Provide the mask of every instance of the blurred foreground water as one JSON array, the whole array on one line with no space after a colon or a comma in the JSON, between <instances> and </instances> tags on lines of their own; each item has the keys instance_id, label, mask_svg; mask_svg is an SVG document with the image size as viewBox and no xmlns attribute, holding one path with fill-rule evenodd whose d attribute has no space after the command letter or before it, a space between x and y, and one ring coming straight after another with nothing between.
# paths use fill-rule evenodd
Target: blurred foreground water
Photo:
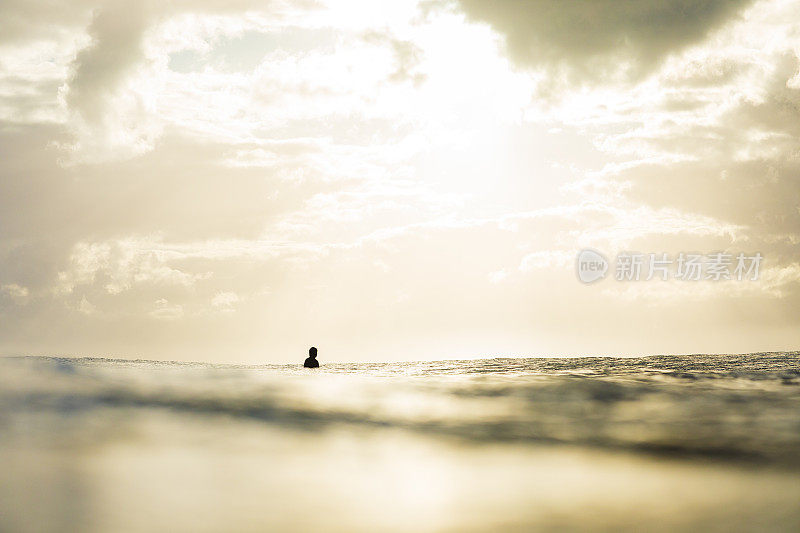
<instances>
[{"instance_id":1,"label":"blurred foreground water","mask_svg":"<svg viewBox=\"0 0 800 533\"><path fill-rule=\"evenodd\" d=\"M800 354L792 352L727 356L659 356L640 358L511 359L371 364L326 364L314 371L295 365L240 366L98 359L0 358L0 531L474 531L583 530L800 531Z\"/></svg>"}]
</instances>

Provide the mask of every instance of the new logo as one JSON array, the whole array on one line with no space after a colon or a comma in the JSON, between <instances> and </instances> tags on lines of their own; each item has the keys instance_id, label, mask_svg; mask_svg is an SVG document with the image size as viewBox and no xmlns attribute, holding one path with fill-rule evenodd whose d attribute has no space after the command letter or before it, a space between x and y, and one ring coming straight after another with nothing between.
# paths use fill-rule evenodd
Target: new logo
<instances>
[{"instance_id":1,"label":"new logo","mask_svg":"<svg viewBox=\"0 0 800 533\"><path fill-rule=\"evenodd\" d=\"M579 252L576 261L576 269L579 280L584 283L592 283L605 277L609 267L609 264L606 258L598 252L590 249L585 249Z\"/></svg>"}]
</instances>

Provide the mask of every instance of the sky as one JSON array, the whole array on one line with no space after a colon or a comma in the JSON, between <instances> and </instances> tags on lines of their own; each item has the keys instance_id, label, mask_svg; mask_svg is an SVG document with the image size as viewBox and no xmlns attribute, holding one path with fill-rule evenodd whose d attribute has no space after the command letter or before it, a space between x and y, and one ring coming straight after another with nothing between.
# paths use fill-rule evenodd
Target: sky
<instances>
[{"instance_id":1,"label":"sky","mask_svg":"<svg viewBox=\"0 0 800 533\"><path fill-rule=\"evenodd\" d=\"M493 1L473 0L350 1L154 0L6 0L0 4L0 355L60 355L255 363L300 361L311 344L325 361L377 361L488 357L727 353L799 349L800 340L800 3L790 0ZM631 253L762 254L758 280L616 280L614 258ZM601 252L611 262L608 277L587 285L576 277L576 254L586 247Z\"/></svg>"}]
</instances>

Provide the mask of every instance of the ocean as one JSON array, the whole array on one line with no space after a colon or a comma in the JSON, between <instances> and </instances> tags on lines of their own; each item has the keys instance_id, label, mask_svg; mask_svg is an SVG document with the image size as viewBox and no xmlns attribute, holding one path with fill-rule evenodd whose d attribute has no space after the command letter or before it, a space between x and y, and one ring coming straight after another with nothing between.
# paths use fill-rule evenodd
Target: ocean
<instances>
[{"instance_id":1,"label":"ocean","mask_svg":"<svg viewBox=\"0 0 800 533\"><path fill-rule=\"evenodd\" d=\"M529 531L533 530L800 531L800 352L735 355L656 356L635 358L508 358L388 363L325 363L318 369L302 369L302 365L232 365L83 358L21 357L0 359L0 531L192 531Z\"/></svg>"}]
</instances>

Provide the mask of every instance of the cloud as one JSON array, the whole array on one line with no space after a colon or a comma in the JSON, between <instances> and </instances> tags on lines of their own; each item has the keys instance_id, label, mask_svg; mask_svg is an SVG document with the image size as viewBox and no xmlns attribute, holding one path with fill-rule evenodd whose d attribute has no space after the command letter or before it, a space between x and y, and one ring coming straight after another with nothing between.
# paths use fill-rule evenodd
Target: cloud
<instances>
[{"instance_id":1,"label":"cloud","mask_svg":"<svg viewBox=\"0 0 800 533\"><path fill-rule=\"evenodd\" d=\"M150 311L149 315L154 319L171 321L179 319L185 314L182 306L178 304L170 304L168 300L163 298L156 301L154 305L154 309Z\"/></svg>"},{"instance_id":2,"label":"cloud","mask_svg":"<svg viewBox=\"0 0 800 533\"><path fill-rule=\"evenodd\" d=\"M212 298L211 303L212 307L219 312L228 313L235 311L236 304L241 300L236 293L228 291L220 291Z\"/></svg>"},{"instance_id":3,"label":"cloud","mask_svg":"<svg viewBox=\"0 0 800 533\"><path fill-rule=\"evenodd\" d=\"M56 34L62 33L74 27L83 25L89 16L91 8L97 5L97 0L73 0L66 2L43 0L4 0L0 5L0 44L17 43L52 37Z\"/></svg>"},{"instance_id":4,"label":"cloud","mask_svg":"<svg viewBox=\"0 0 800 533\"><path fill-rule=\"evenodd\" d=\"M134 284L174 285L188 287L192 286L197 280L208 277L211 273L199 273L191 274L169 266L169 254L158 250L148 249L147 242L119 241L111 243L94 243L88 244L80 243L75 247L68 270L58 273L61 284L60 291L71 292L79 285L100 283L108 294L117 294L131 289Z\"/></svg>"},{"instance_id":5,"label":"cloud","mask_svg":"<svg viewBox=\"0 0 800 533\"><path fill-rule=\"evenodd\" d=\"M426 79L426 75L418 71L424 51L413 42L396 38L384 32L370 31L365 34L364 38L366 42L376 44L388 44L392 49L394 54L396 67L394 71L390 75L388 79L393 82L401 83L406 81L410 81L415 85L422 83Z\"/></svg>"},{"instance_id":6,"label":"cloud","mask_svg":"<svg viewBox=\"0 0 800 533\"><path fill-rule=\"evenodd\" d=\"M738 233L757 245L773 247L775 242L784 238L795 239L800 228L800 180L800 159L798 155L800 128L800 90L788 85L800 67L800 61L794 54L778 53L769 58L770 72L762 78L762 89L754 96L741 96L724 110L714 112L712 103L707 104L691 119L669 125L663 129L651 128L629 134L628 141L641 140L643 149L652 153L674 152L682 154L683 160L670 162L642 162L609 174L610 180L625 183L628 198L658 208L670 207L716 218L742 228Z\"/></svg>"},{"instance_id":7,"label":"cloud","mask_svg":"<svg viewBox=\"0 0 800 533\"><path fill-rule=\"evenodd\" d=\"M798 277L798 101L797 22L789 2L761 2L744 12L748 2L463 2L464 13L440 10L419 18L415 2L309 4L218 0L124 3L55 3L52 18L34 1L3 3L0 26L14 29L0 54L0 353L97 352L134 356L221 360L282 360L307 338L322 339L340 359L580 352L605 353L703 344L717 350L732 348L731 333L742 332L736 350L761 349L797 339ZM620 246L645 252L734 249L765 254L764 282L741 290L708 289L700 299L668 287L616 290L611 279L604 294L576 283L573 262L576 251L588 245L613 256ZM531 99L544 72L571 90L555 103ZM626 83L588 85L609 72ZM590 331L576 339L575 324L594 324ZM496 44L504 36L512 63Z\"/></svg>"},{"instance_id":8,"label":"cloud","mask_svg":"<svg viewBox=\"0 0 800 533\"><path fill-rule=\"evenodd\" d=\"M118 0L105 5L96 12L88 30L91 41L89 45L78 53L72 65L73 73L68 86L67 101L69 105L90 123L96 123L101 120L109 103L109 98L119 86L124 76L132 66L142 59L142 40L148 21L145 11L145 3Z\"/></svg>"},{"instance_id":9,"label":"cloud","mask_svg":"<svg viewBox=\"0 0 800 533\"><path fill-rule=\"evenodd\" d=\"M0 285L0 294L7 296L14 302L19 305L23 305L27 303L30 295L28 288L12 283L10 284Z\"/></svg>"},{"instance_id":10,"label":"cloud","mask_svg":"<svg viewBox=\"0 0 800 533\"><path fill-rule=\"evenodd\" d=\"M633 79L656 68L665 56L701 41L715 28L729 20L749 4L752 0L639 0L631 2L620 2L616 0L581 0L577 1L541 0L528 2L512 0L459 0L459 4L470 19L488 23L504 37L509 56L518 64L530 66L564 67L571 78L579 80L591 79L598 80L605 76L617 74L620 69Z\"/></svg>"},{"instance_id":11,"label":"cloud","mask_svg":"<svg viewBox=\"0 0 800 533\"><path fill-rule=\"evenodd\" d=\"M78 305L78 310L85 315L91 316L96 314L97 310L96 306L89 302L85 296L82 296L80 301Z\"/></svg>"}]
</instances>

